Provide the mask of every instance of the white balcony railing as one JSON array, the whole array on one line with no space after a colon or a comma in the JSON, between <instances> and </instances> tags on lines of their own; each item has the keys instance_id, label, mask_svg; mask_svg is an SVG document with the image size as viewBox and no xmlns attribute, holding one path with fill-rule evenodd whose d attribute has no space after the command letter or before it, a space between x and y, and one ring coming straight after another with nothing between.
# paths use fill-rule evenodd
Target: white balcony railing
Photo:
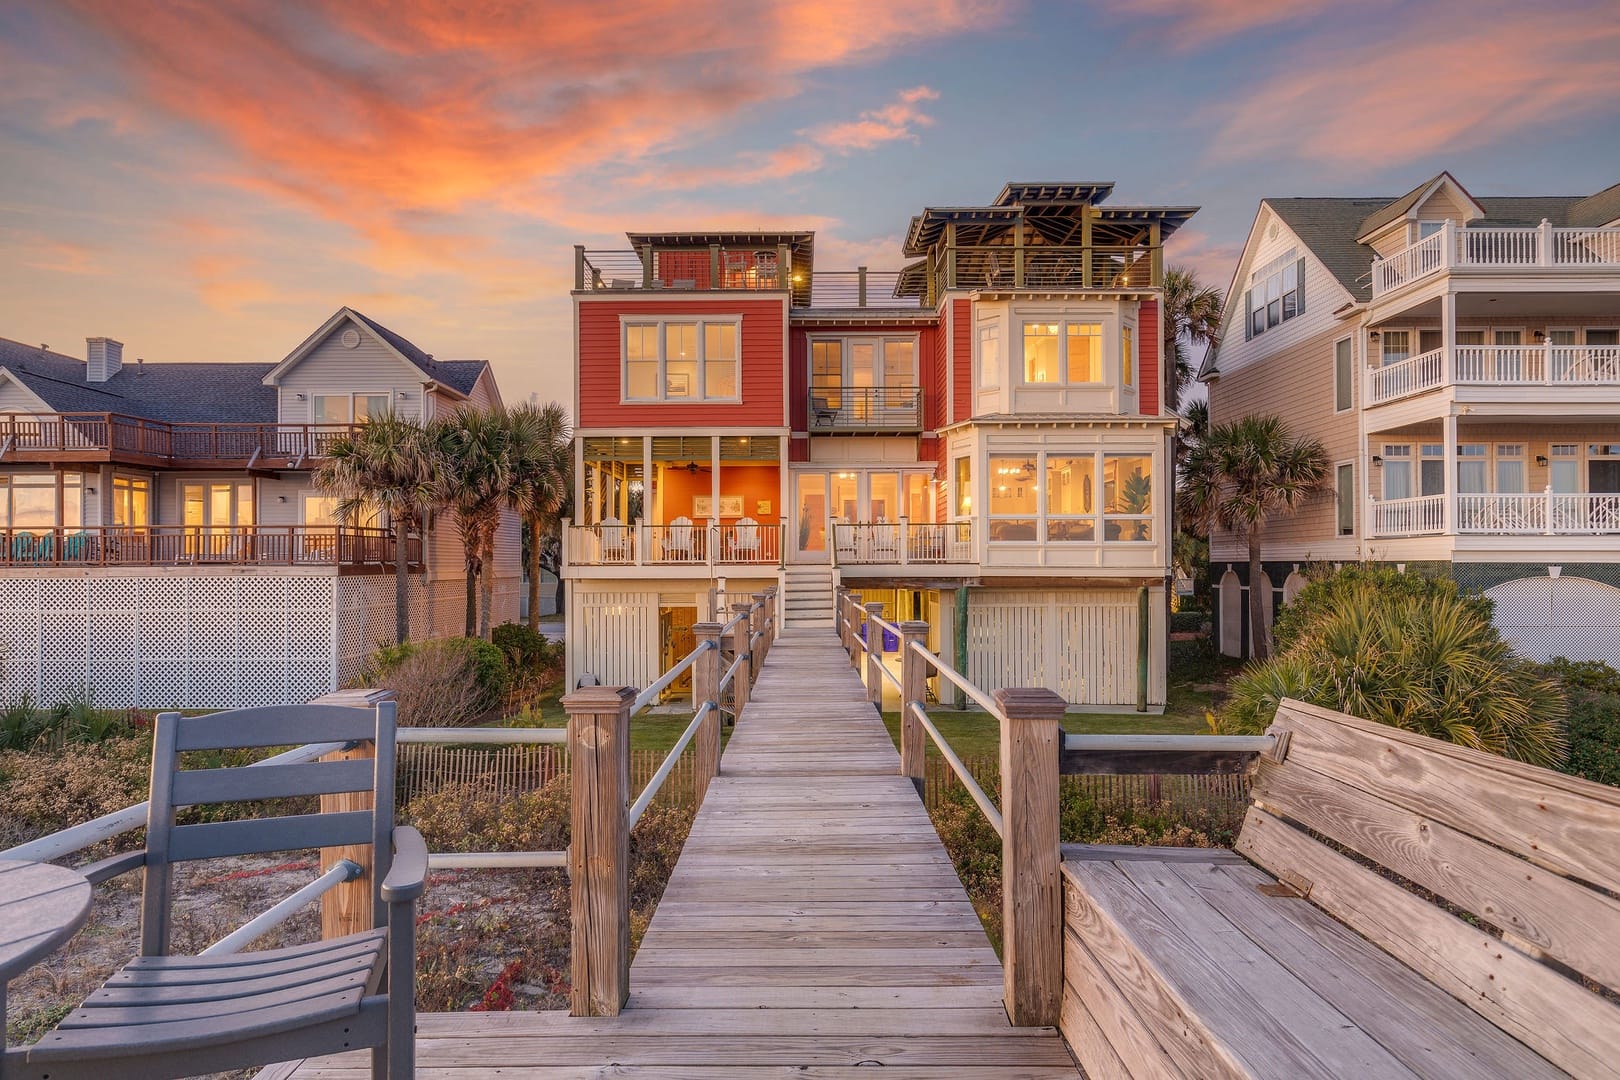
<instances>
[{"instance_id":1,"label":"white balcony railing","mask_svg":"<svg viewBox=\"0 0 1620 1080\"><path fill-rule=\"evenodd\" d=\"M1457 495L1455 533L1478 535L1544 535L1549 536L1620 535L1620 493L1557 493L1546 490L1538 493L1462 493ZM1372 502L1372 525L1375 538L1444 534L1445 494Z\"/></svg>"},{"instance_id":2,"label":"white balcony railing","mask_svg":"<svg viewBox=\"0 0 1620 1080\"><path fill-rule=\"evenodd\" d=\"M1460 268L1584 270L1603 268L1620 269L1620 228L1555 228L1545 220L1539 227L1497 228L1459 228L1449 221L1441 230L1372 265L1373 294L1375 299L1440 271Z\"/></svg>"},{"instance_id":3,"label":"white balcony railing","mask_svg":"<svg viewBox=\"0 0 1620 1080\"><path fill-rule=\"evenodd\" d=\"M722 524L646 525L608 520L594 525L569 525L564 531L565 566L691 566L709 568L718 565L780 565L782 526L776 522L742 522Z\"/></svg>"},{"instance_id":4,"label":"white balcony railing","mask_svg":"<svg viewBox=\"0 0 1620 1080\"><path fill-rule=\"evenodd\" d=\"M834 555L839 566L867 565L952 564L974 562L971 527L969 522L937 523L913 523L902 520L898 523L833 523Z\"/></svg>"},{"instance_id":5,"label":"white balcony railing","mask_svg":"<svg viewBox=\"0 0 1620 1080\"><path fill-rule=\"evenodd\" d=\"M1372 502L1372 523L1374 535L1380 537L1426 535L1444 533L1445 498L1443 494Z\"/></svg>"},{"instance_id":6,"label":"white balcony railing","mask_svg":"<svg viewBox=\"0 0 1620 1080\"><path fill-rule=\"evenodd\" d=\"M1489 386L1556 386L1575 387L1620 386L1620 346L1608 345L1466 345L1454 347L1450 383L1456 385ZM1436 349L1368 372L1368 402L1382 404L1448 384L1444 349Z\"/></svg>"},{"instance_id":7,"label":"white balcony railing","mask_svg":"<svg viewBox=\"0 0 1620 1080\"><path fill-rule=\"evenodd\" d=\"M1376 404L1412 395L1441 385L1444 380L1444 348L1430 351L1369 371L1368 400Z\"/></svg>"},{"instance_id":8,"label":"white balcony railing","mask_svg":"<svg viewBox=\"0 0 1620 1080\"><path fill-rule=\"evenodd\" d=\"M1592 493L1557 493L1545 491L1541 493L1493 494L1459 494L1457 511L1459 532L1492 534L1597 535L1620 534L1620 494Z\"/></svg>"}]
</instances>

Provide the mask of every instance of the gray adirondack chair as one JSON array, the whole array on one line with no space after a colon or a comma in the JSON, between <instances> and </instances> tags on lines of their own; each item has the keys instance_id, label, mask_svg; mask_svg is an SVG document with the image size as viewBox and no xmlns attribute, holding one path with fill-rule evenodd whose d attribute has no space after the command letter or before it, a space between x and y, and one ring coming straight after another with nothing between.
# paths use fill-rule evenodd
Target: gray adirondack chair
<instances>
[{"instance_id":1,"label":"gray adirondack chair","mask_svg":"<svg viewBox=\"0 0 1620 1080\"><path fill-rule=\"evenodd\" d=\"M415 828L393 826L395 705L384 701L371 710L329 705L280 706L187 717L165 712L156 719L146 850L108 860L87 874L93 880L144 867L141 953L33 1047L6 1051L0 1071L5 1080L160 1080L371 1047L374 1080L407 1080L414 1072L415 902L423 890L427 865L426 846ZM169 955L172 865L185 860L369 843L374 851L373 930L317 943L241 954L191 957ZM376 809L187 825L173 823L179 806L374 790ZM236 768L180 769L183 752L375 739L376 758Z\"/></svg>"}]
</instances>

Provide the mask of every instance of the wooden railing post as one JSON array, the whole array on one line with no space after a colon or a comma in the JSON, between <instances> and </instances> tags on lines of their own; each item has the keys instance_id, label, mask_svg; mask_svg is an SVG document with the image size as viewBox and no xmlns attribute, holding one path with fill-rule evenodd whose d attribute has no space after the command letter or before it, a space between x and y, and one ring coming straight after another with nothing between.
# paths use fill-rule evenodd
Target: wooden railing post
<instances>
[{"instance_id":1,"label":"wooden railing post","mask_svg":"<svg viewBox=\"0 0 1620 1080\"><path fill-rule=\"evenodd\" d=\"M733 648L734 658L745 658L745 662L739 667L732 681L733 707L734 717L739 719L750 698L752 660L748 659L750 652L750 620L748 615L752 605L744 603L735 603L729 608L734 616L739 616L733 628Z\"/></svg>"},{"instance_id":2,"label":"wooden railing post","mask_svg":"<svg viewBox=\"0 0 1620 1080\"><path fill-rule=\"evenodd\" d=\"M861 616L864 611L861 594L852 592L847 594L848 608L850 625L849 632L850 637L849 648L851 668L859 672L861 667L861 650L858 644L864 641L861 628Z\"/></svg>"},{"instance_id":3,"label":"wooden railing post","mask_svg":"<svg viewBox=\"0 0 1620 1080\"><path fill-rule=\"evenodd\" d=\"M720 639L723 624L716 622L701 622L693 626L694 639L699 647L707 643L713 646L700 655L693 667L693 710L701 709L707 702L714 706L699 727L694 737L696 803L701 806L709 783L718 774L720 753L720 717L717 688L721 676Z\"/></svg>"},{"instance_id":4,"label":"wooden railing post","mask_svg":"<svg viewBox=\"0 0 1620 1080\"><path fill-rule=\"evenodd\" d=\"M757 680L765 658L765 640L764 635L767 595L763 592L752 594L753 603L749 619L750 627L750 645L751 655L750 670L754 680Z\"/></svg>"},{"instance_id":5,"label":"wooden railing post","mask_svg":"<svg viewBox=\"0 0 1620 1080\"><path fill-rule=\"evenodd\" d=\"M926 703L927 662L911 648L913 642L925 648L930 627L926 621L904 621L898 624L901 630L902 686L900 707L901 759L901 775L911 778L921 794L925 773L926 734L921 724L909 709L912 702Z\"/></svg>"},{"instance_id":6,"label":"wooden railing post","mask_svg":"<svg viewBox=\"0 0 1620 1080\"><path fill-rule=\"evenodd\" d=\"M848 587L840 585L835 588L834 598L835 626L841 646L848 652L850 646L848 627Z\"/></svg>"},{"instance_id":7,"label":"wooden railing post","mask_svg":"<svg viewBox=\"0 0 1620 1080\"><path fill-rule=\"evenodd\" d=\"M1009 1017L1014 1026L1051 1026L1058 1022L1062 996L1062 932L1063 909L1059 839L1059 726L1066 702L1052 690L1037 688L1009 688L996 691L994 697L1003 715L1000 737L1000 765L1003 826L1003 929L1004 999Z\"/></svg>"},{"instance_id":8,"label":"wooden railing post","mask_svg":"<svg viewBox=\"0 0 1620 1080\"><path fill-rule=\"evenodd\" d=\"M633 687L584 687L563 697L561 703L568 715L568 745L571 779L571 841L568 851L568 866L571 882L571 1014L577 1016L617 1016L627 1001L630 939L628 870L629 712L637 692Z\"/></svg>"},{"instance_id":9,"label":"wooden railing post","mask_svg":"<svg viewBox=\"0 0 1620 1080\"><path fill-rule=\"evenodd\" d=\"M881 712L883 693L883 680L881 670L883 651L883 629L876 619L883 614L884 605L879 601L862 605L867 614L866 637L867 654L866 677L868 699Z\"/></svg>"},{"instance_id":10,"label":"wooden railing post","mask_svg":"<svg viewBox=\"0 0 1620 1080\"><path fill-rule=\"evenodd\" d=\"M377 925L377 882L374 874L372 846L368 843L320 849L320 869L323 874L345 858L362 867L362 873L350 881L339 884L321 897L321 938L329 940L371 930ZM395 699L393 690L376 688L338 691L314 698L309 704L342 706L356 708L374 708L378 703ZM375 803L373 790L320 795L320 813L336 813L372 809ZM322 761L376 759L376 744L368 739L352 747L323 756Z\"/></svg>"}]
</instances>

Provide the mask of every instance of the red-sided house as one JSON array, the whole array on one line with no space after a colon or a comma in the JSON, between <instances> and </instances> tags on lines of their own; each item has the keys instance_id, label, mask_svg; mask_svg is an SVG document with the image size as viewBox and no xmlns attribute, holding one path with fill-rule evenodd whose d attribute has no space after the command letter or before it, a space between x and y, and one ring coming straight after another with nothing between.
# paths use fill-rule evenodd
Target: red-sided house
<instances>
[{"instance_id":1,"label":"red-sided house","mask_svg":"<svg viewBox=\"0 0 1620 1080\"><path fill-rule=\"evenodd\" d=\"M894 617L928 619L939 648L982 686L1051 685L1077 706L1118 707L1165 700L1164 595L1168 570L1168 447L1175 420L1163 409L1159 319L1162 243L1195 209L1105 206L1111 183L1010 184L986 207L929 208L910 222L899 271L819 269L810 231L629 234L629 251L576 251L577 495L565 546L569 610L569 675L644 686L691 647L690 625L772 583L782 588L785 625L831 625L833 588L844 583Z\"/></svg>"}]
</instances>

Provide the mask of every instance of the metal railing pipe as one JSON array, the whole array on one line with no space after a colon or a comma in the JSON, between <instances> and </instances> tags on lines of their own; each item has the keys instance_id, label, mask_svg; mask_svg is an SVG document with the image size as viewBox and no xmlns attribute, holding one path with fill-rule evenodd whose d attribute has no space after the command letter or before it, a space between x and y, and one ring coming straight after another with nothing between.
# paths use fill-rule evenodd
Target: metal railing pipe
<instances>
[{"instance_id":1,"label":"metal railing pipe","mask_svg":"<svg viewBox=\"0 0 1620 1080\"><path fill-rule=\"evenodd\" d=\"M648 781L628 812L629 827L633 829L669 776L684 750L691 741L708 714L718 706L713 702L705 702L679 737L655 773Z\"/></svg>"},{"instance_id":2,"label":"metal railing pipe","mask_svg":"<svg viewBox=\"0 0 1620 1080\"><path fill-rule=\"evenodd\" d=\"M352 860L344 859L336 863L327 871L223 938L201 951L200 956L233 954L288 919L295 913L338 885L354 880L362 874L362 868Z\"/></svg>"},{"instance_id":3,"label":"metal railing pipe","mask_svg":"<svg viewBox=\"0 0 1620 1080\"><path fill-rule=\"evenodd\" d=\"M924 728L998 836L1002 836L1004 828L1002 815L980 786L931 720L921 702L908 702L906 707Z\"/></svg>"},{"instance_id":4,"label":"metal railing pipe","mask_svg":"<svg viewBox=\"0 0 1620 1080\"><path fill-rule=\"evenodd\" d=\"M909 646L932 665L937 673L964 692L969 698L994 717L1001 718L1001 711L992 698L975 687L963 676L947 665L936 655L930 652L918 642L912 642Z\"/></svg>"}]
</instances>

